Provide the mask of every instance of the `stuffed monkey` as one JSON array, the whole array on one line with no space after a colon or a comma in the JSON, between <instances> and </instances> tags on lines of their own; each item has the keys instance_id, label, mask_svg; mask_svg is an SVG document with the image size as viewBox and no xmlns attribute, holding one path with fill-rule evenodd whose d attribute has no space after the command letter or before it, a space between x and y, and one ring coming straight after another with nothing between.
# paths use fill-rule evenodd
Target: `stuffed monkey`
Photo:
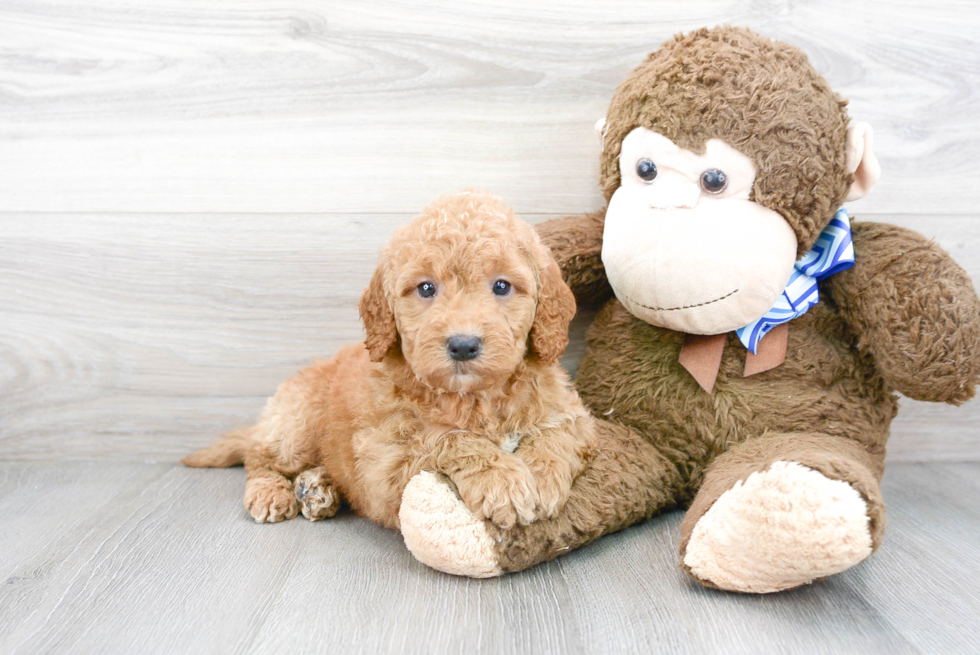
<instances>
[{"instance_id":1,"label":"stuffed monkey","mask_svg":"<svg viewBox=\"0 0 980 655\"><path fill-rule=\"evenodd\" d=\"M771 592L795 587L842 571L864 560L881 545L886 510L880 492L889 425L897 410L897 396L959 405L973 396L980 372L980 304L969 277L940 247L917 233L887 224L851 221L840 205L868 194L880 174L869 125L850 124L844 105L799 49L740 28L720 27L676 37L651 54L618 88L599 130L602 141L601 184L608 205L602 212L543 223L539 228L581 305L604 303L589 330L575 385L599 423L599 453L573 485L571 496L558 517L505 531L473 518L444 479L422 472L407 487L400 512L406 543L419 560L446 572L483 577L524 569L674 506L688 507L680 539L680 562L702 584L740 592Z\"/></svg>"}]
</instances>

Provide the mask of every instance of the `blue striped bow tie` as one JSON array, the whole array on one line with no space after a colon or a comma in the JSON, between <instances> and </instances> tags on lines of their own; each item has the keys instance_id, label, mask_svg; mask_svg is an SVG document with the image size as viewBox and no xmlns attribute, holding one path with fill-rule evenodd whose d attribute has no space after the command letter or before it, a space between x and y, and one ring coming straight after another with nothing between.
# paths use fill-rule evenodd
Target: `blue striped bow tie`
<instances>
[{"instance_id":1,"label":"blue striped bow tie","mask_svg":"<svg viewBox=\"0 0 980 655\"><path fill-rule=\"evenodd\" d=\"M796 264L784 291L772 308L756 321L736 330L739 339L752 353L756 355L759 342L773 328L801 316L819 302L818 281L852 267L855 261L848 212L843 208L838 210L829 224L819 236L814 246Z\"/></svg>"}]
</instances>

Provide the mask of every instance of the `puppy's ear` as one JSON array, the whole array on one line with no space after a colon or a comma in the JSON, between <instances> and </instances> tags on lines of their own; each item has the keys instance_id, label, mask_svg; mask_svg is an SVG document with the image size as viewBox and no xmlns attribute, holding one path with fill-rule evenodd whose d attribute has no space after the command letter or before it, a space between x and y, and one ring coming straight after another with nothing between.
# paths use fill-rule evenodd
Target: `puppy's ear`
<instances>
[{"instance_id":1,"label":"puppy's ear","mask_svg":"<svg viewBox=\"0 0 980 655\"><path fill-rule=\"evenodd\" d=\"M561 276L560 268L551 253L546 250L546 264L540 272L541 284L536 311L531 331L531 346L544 364L554 364L563 353L568 343L568 332L569 324L576 312L576 302L570 289Z\"/></svg>"},{"instance_id":2,"label":"puppy's ear","mask_svg":"<svg viewBox=\"0 0 980 655\"><path fill-rule=\"evenodd\" d=\"M364 291L359 304L359 312L366 331L366 345L369 352L370 359L375 362L380 362L394 345L397 338L395 317L384 289L384 267L380 264L374 273L368 288Z\"/></svg>"}]
</instances>

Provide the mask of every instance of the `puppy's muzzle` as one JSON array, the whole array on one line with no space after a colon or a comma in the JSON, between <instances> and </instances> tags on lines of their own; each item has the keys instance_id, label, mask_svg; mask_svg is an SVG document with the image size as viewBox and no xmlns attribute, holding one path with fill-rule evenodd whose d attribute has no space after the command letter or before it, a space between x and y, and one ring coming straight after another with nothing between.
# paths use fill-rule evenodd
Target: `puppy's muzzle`
<instances>
[{"instance_id":1,"label":"puppy's muzzle","mask_svg":"<svg viewBox=\"0 0 980 655\"><path fill-rule=\"evenodd\" d=\"M454 360L460 362L471 360L478 356L482 347L482 341L480 337L473 335L453 335L448 338L446 344L447 351L450 357Z\"/></svg>"}]
</instances>

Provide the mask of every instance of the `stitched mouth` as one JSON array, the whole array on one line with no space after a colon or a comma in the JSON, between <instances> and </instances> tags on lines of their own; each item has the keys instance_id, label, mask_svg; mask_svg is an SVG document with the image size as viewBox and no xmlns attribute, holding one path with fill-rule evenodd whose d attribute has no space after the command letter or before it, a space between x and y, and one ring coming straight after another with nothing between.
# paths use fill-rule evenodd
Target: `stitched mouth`
<instances>
[{"instance_id":1,"label":"stitched mouth","mask_svg":"<svg viewBox=\"0 0 980 655\"><path fill-rule=\"evenodd\" d=\"M700 303L689 305L669 308L655 307L648 306L638 302L631 298L627 297L630 302L632 303L653 311L673 311L706 306L720 301L732 296L740 290L736 289L731 292L713 300L707 301Z\"/></svg>"}]
</instances>

